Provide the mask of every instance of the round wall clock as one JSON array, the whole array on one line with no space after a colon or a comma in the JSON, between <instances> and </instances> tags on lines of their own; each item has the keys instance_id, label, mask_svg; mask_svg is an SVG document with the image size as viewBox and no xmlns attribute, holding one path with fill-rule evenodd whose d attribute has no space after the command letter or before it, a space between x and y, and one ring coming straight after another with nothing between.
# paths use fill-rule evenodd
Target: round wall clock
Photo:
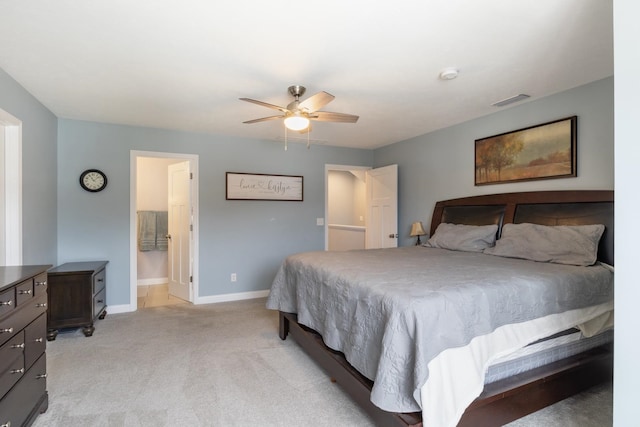
<instances>
[{"instance_id":1,"label":"round wall clock","mask_svg":"<svg viewBox=\"0 0 640 427\"><path fill-rule=\"evenodd\" d=\"M107 178L105 174L101 171L96 169L88 169L81 173L79 180L81 187L87 191L92 192L98 192L103 190L107 185Z\"/></svg>"}]
</instances>

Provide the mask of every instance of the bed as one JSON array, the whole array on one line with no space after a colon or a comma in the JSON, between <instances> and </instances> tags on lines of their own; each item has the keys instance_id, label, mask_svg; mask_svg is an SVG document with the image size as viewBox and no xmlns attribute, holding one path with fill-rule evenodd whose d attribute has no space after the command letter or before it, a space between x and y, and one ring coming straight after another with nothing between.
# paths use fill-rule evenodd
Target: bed
<instances>
[{"instance_id":1,"label":"bed","mask_svg":"<svg viewBox=\"0 0 640 427\"><path fill-rule=\"evenodd\" d=\"M612 377L612 343L606 340L577 353L486 383L489 365L536 341L580 326L583 335L595 335L611 326L613 302L613 191L534 192L495 194L440 201L433 210L428 247L421 246L379 250L336 252L316 252L292 255L284 261L272 285L266 307L279 310L281 340L290 334L371 416L377 424L388 426L422 425L426 427L447 425L500 426ZM552 250L538 250L551 242Z\"/></svg>"}]
</instances>

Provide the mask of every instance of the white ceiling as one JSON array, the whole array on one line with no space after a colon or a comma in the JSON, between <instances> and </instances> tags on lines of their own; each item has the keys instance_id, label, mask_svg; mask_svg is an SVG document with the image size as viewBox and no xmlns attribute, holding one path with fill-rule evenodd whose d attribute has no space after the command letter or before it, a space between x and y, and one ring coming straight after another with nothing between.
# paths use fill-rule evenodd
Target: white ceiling
<instances>
[{"instance_id":1,"label":"white ceiling","mask_svg":"<svg viewBox=\"0 0 640 427\"><path fill-rule=\"evenodd\" d=\"M321 2L282 0L81 0L0 0L0 66L58 117L272 140L282 139L284 133L281 121L242 124L246 120L277 114L274 110L237 100L246 97L284 106L292 100L286 88L296 83L307 87L304 99L323 89L337 98L322 110L360 115L357 124L313 123L312 142L338 146L376 148L498 111L490 104L523 92L532 96L526 102L613 75L613 31L612 0L399 0L393 3L368 0L325 0ZM446 66L460 69L456 80L439 81L438 74Z\"/></svg>"}]
</instances>

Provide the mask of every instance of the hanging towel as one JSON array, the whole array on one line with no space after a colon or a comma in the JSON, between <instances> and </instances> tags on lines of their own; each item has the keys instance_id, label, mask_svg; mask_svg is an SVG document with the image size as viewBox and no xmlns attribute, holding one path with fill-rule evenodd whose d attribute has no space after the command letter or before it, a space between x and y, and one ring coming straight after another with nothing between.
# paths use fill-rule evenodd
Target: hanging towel
<instances>
[{"instance_id":1,"label":"hanging towel","mask_svg":"<svg viewBox=\"0 0 640 427\"><path fill-rule=\"evenodd\" d=\"M163 251L168 251L168 241L167 237L168 231L168 212L164 211L157 211L156 214L156 250Z\"/></svg>"},{"instance_id":2,"label":"hanging towel","mask_svg":"<svg viewBox=\"0 0 640 427\"><path fill-rule=\"evenodd\" d=\"M167 237L168 231L168 212L164 211L138 211L138 247L139 251L168 251L168 241Z\"/></svg>"},{"instance_id":3,"label":"hanging towel","mask_svg":"<svg viewBox=\"0 0 640 427\"><path fill-rule=\"evenodd\" d=\"M138 247L139 251L151 251L155 249L156 245L156 215L155 211L138 211Z\"/></svg>"}]
</instances>

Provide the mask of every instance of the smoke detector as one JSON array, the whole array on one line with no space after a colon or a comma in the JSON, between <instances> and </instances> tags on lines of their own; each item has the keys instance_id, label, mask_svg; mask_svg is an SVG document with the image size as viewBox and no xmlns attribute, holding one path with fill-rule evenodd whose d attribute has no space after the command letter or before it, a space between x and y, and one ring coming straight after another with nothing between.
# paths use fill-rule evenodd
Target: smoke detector
<instances>
[{"instance_id":1,"label":"smoke detector","mask_svg":"<svg viewBox=\"0 0 640 427\"><path fill-rule=\"evenodd\" d=\"M458 76L459 72L456 68L445 68L440 72L439 77L442 80L450 80L454 79Z\"/></svg>"}]
</instances>

